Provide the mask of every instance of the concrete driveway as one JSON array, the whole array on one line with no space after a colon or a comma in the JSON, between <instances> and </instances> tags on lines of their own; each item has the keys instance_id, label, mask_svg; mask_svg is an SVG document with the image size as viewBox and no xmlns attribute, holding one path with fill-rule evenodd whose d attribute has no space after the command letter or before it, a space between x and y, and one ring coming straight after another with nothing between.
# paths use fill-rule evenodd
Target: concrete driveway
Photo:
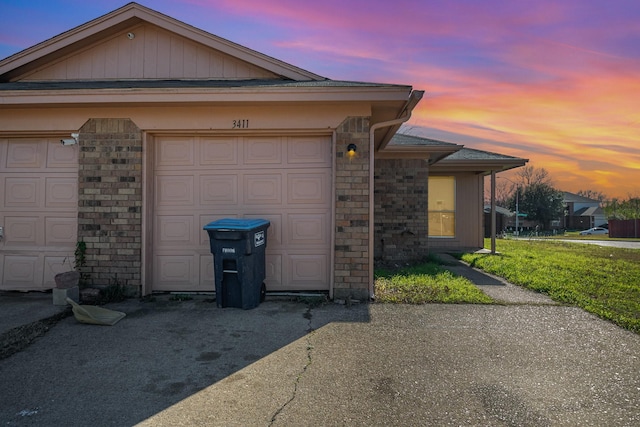
<instances>
[{"instance_id":1,"label":"concrete driveway","mask_svg":"<svg viewBox=\"0 0 640 427\"><path fill-rule=\"evenodd\" d=\"M79 324L72 316L61 320L28 348L0 361L0 425L126 426L131 425L165 426L217 425L221 426L454 425L510 426L581 425L631 426L640 424L640 337L577 309L541 302L498 305L405 305L359 304L348 307L331 303L312 308L304 303L269 299L254 310L220 309L204 298L178 302L159 297L153 302L128 301L108 307L126 312L128 316L112 327Z\"/></svg>"}]
</instances>

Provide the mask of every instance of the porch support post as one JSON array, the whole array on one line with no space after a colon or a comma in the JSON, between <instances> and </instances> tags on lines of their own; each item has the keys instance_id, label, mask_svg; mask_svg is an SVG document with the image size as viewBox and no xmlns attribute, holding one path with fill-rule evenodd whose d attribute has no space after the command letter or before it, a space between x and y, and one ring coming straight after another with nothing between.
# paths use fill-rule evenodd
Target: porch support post
<instances>
[{"instance_id":1,"label":"porch support post","mask_svg":"<svg viewBox=\"0 0 640 427\"><path fill-rule=\"evenodd\" d=\"M496 175L494 169L491 172L491 254L496 254L496 204L495 200L496 186Z\"/></svg>"}]
</instances>

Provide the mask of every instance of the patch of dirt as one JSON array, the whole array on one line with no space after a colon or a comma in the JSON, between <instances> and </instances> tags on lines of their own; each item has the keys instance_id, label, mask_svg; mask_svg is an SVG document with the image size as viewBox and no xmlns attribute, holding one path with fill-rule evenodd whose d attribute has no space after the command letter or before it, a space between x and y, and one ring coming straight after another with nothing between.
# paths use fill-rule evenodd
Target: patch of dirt
<instances>
[{"instance_id":1,"label":"patch of dirt","mask_svg":"<svg viewBox=\"0 0 640 427\"><path fill-rule=\"evenodd\" d=\"M0 335L0 360L9 357L14 354L21 351L32 343L36 339L42 336L59 321L73 314L70 308L52 317L14 328Z\"/></svg>"}]
</instances>

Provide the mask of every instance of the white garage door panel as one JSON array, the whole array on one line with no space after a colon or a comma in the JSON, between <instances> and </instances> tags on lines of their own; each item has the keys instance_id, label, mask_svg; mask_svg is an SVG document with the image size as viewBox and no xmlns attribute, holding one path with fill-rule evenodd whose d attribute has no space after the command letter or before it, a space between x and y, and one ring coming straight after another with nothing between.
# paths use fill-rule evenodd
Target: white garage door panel
<instances>
[{"instance_id":1,"label":"white garage door panel","mask_svg":"<svg viewBox=\"0 0 640 427\"><path fill-rule=\"evenodd\" d=\"M5 248L30 246L33 250L39 250L43 247L47 247L50 249L63 249L74 247L77 240L77 216L60 217L40 215L38 216L5 216L3 221L4 225L4 232L5 236L3 240Z\"/></svg>"},{"instance_id":2,"label":"white garage door panel","mask_svg":"<svg viewBox=\"0 0 640 427\"><path fill-rule=\"evenodd\" d=\"M259 165L263 167L269 165L283 166L283 147L282 138L278 137L246 137L244 140L244 165Z\"/></svg>"},{"instance_id":3,"label":"white garage door panel","mask_svg":"<svg viewBox=\"0 0 640 427\"><path fill-rule=\"evenodd\" d=\"M155 192L156 196L156 207L171 206L193 206L195 202L194 195L194 176L158 176L156 180Z\"/></svg>"},{"instance_id":4,"label":"white garage door panel","mask_svg":"<svg viewBox=\"0 0 640 427\"><path fill-rule=\"evenodd\" d=\"M42 191L41 188L42 180L39 178L31 178L20 176L8 177L5 180L4 206L8 208L37 208L42 203L41 196Z\"/></svg>"},{"instance_id":5,"label":"white garage door panel","mask_svg":"<svg viewBox=\"0 0 640 427\"><path fill-rule=\"evenodd\" d=\"M158 145L156 148L156 167L160 168L164 167L187 166L194 166L194 148L193 150L194 141L186 139L178 139L169 137L163 139L163 143Z\"/></svg>"},{"instance_id":6,"label":"white garage door panel","mask_svg":"<svg viewBox=\"0 0 640 427\"><path fill-rule=\"evenodd\" d=\"M33 169L42 167L43 161L46 157L46 144L42 141L31 139L10 139L5 142L7 147L4 165L7 169L13 168L18 169L29 168Z\"/></svg>"},{"instance_id":7,"label":"white garage door panel","mask_svg":"<svg viewBox=\"0 0 640 427\"><path fill-rule=\"evenodd\" d=\"M266 261L266 283L269 290L327 290L329 286L330 225L331 217L331 138L327 136L244 136L240 137L186 136L160 136L155 138L155 193L153 290L211 291L215 289L213 274L213 256L210 252L209 237L201 228L208 223L223 218L261 218L269 220Z\"/></svg>"},{"instance_id":8,"label":"white garage door panel","mask_svg":"<svg viewBox=\"0 0 640 427\"><path fill-rule=\"evenodd\" d=\"M27 290L50 289L55 287L54 275L71 269L72 259L68 256L45 256L42 254L34 253L31 255L10 255L0 256L0 273L3 277L3 289L20 290ZM38 286L33 284L41 284Z\"/></svg>"},{"instance_id":9,"label":"white garage door panel","mask_svg":"<svg viewBox=\"0 0 640 427\"><path fill-rule=\"evenodd\" d=\"M328 258L327 254L292 254L288 256L290 276L290 281L291 285L301 289L316 289L320 286L328 281L327 269L328 265Z\"/></svg>"},{"instance_id":10,"label":"white garage door panel","mask_svg":"<svg viewBox=\"0 0 640 427\"><path fill-rule=\"evenodd\" d=\"M70 247L74 247L77 241L77 216L69 217L50 217L48 216L44 218L45 241L45 245L53 247L59 246Z\"/></svg>"},{"instance_id":11,"label":"white garage door panel","mask_svg":"<svg viewBox=\"0 0 640 427\"><path fill-rule=\"evenodd\" d=\"M315 245L325 247L329 242L329 218L328 213L313 213L309 214L288 214L288 242L293 246L298 245L308 247Z\"/></svg>"},{"instance_id":12,"label":"white garage door panel","mask_svg":"<svg viewBox=\"0 0 640 427\"><path fill-rule=\"evenodd\" d=\"M77 208L78 182L78 177L71 177L65 178L49 176L50 177L45 177L45 206L48 208L62 208L75 209Z\"/></svg>"},{"instance_id":13,"label":"white garage door panel","mask_svg":"<svg viewBox=\"0 0 640 427\"><path fill-rule=\"evenodd\" d=\"M59 140L55 140L47 142L47 161L46 166L49 171L55 172L56 170L65 169L77 170L78 166L78 150L77 146L64 146L59 143ZM77 183L77 176L76 178L75 177Z\"/></svg>"},{"instance_id":14,"label":"white garage door panel","mask_svg":"<svg viewBox=\"0 0 640 427\"><path fill-rule=\"evenodd\" d=\"M191 256L180 256L168 253L168 254L154 256L154 289L164 291L172 291L184 289L195 290L201 290L197 288L192 289L192 285L199 275L199 257Z\"/></svg>"},{"instance_id":15,"label":"white garage door panel","mask_svg":"<svg viewBox=\"0 0 640 427\"><path fill-rule=\"evenodd\" d=\"M20 246L28 245L32 247L40 246L41 241L37 238L42 235L39 225L40 222L38 217L33 217L21 216L19 217L5 216L4 220L5 232L4 242L5 247Z\"/></svg>"},{"instance_id":16,"label":"white garage door panel","mask_svg":"<svg viewBox=\"0 0 640 427\"><path fill-rule=\"evenodd\" d=\"M158 240L158 244L164 248L170 248L174 246L180 246L189 245L194 246L194 236L195 234L193 216L178 216L164 215L162 216L158 216L155 225L157 228L155 234Z\"/></svg>"},{"instance_id":17,"label":"white garage door panel","mask_svg":"<svg viewBox=\"0 0 640 427\"><path fill-rule=\"evenodd\" d=\"M6 138L0 140L0 226L4 226L4 238L0 240L0 290L44 290L54 287L54 274L70 269L77 238L78 146L61 146L58 139Z\"/></svg>"},{"instance_id":18,"label":"white garage door panel","mask_svg":"<svg viewBox=\"0 0 640 427\"><path fill-rule=\"evenodd\" d=\"M3 285L15 289L30 289L34 283L42 282L42 267L41 258L37 255L28 256L26 255L5 255L4 260L4 276Z\"/></svg>"},{"instance_id":19,"label":"white garage door panel","mask_svg":"<svg viewBox=\"0 0 640 427\"><path fill-rule=\"evenodd\" d=\"M317 205L320 207L326 207L329 200L327 200L331 193L329 189L330 185L330 175L328 171L319 173L295 173L289 172L287 175L288 188L287 195L287 204L303 204L307 207L312 207L309 205Z\"/></svg>"},{"instance_id":20,"label":"white garage door panel","mask_svg":"<svg viewBox=\"0 0 640 427\"><path fill-rule=\"evenodd\" d=\"M271 205L282 205L282 176L279 174L256 174L254 175L244 175L244 196L243 203L246 205L258 205L262 206Z\"/></svg>"},{"instance_id":21,"label":"white garage door panel","mask_svg":"<svg viewBox=\"0 0 640 427\"><path fill-rule=\"evenodd\" d=\"M221 174L219 175L204 175L200 177L200 198L202 206L218 206L221 204L227 204L236 205L238 201L238 175Z\"/></svg>"},{"instance_id":22,"label":"white garage door panel","mask_svg":"<svg viewBox=\"0 0 640 427\"><path fill-rule=\"evenodd\" d=\"M330 167L331 163L331 151L327 149L326 144L319 144L317 137L291 137L288 146L288 163L292 165L303 164L312 167Z\"/></svg>"}]
</instances>

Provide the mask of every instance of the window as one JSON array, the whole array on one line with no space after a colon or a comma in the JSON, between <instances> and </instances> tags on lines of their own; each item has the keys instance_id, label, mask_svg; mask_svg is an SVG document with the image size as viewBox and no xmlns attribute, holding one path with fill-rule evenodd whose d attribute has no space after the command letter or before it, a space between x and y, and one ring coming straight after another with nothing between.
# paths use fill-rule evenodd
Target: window
<instances>
[{"instance_id":1,"label":"window","mask_svg":"<svg viewBox=\"0 0 640 427\"><path fill-rule=\"evenodd\" d=\"M437 176L433 177L429 177L428 186L428 205L429 237L455 237L455 177L451 176Z\"/></svg>"}]
</instances>

